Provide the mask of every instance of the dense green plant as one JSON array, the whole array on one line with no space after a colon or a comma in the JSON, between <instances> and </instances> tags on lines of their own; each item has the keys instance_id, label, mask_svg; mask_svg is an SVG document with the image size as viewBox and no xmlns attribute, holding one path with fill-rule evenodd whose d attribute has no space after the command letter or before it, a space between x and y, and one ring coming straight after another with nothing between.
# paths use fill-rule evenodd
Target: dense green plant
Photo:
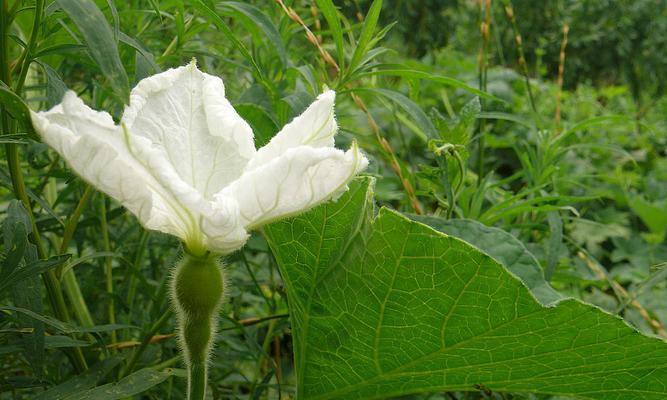
<instances>
[{"instance_id":1,"label":"dense green plant","mask_svg":"<svg viewBox=\"0 0 667 400\"><path fill-rule=\"evenodd\" d=\"M131 87L143 78L197 59L200 69L223 78L228 98L254 131L256 146L262 146L327 87L336 91L337 144L345 149L355 141L370 160L367 177L356 180L338 200L253 234L244 248L224 258L227 296L218 313L221 322L210 359L208 387L213 399L336 398L485 399L554 399L572 398L659 399L665 397L667 296L667 185L667 98L662 96L664 6L658 1L554 2L539 6L534 2L512 1L530 80L518 63L514 32L501 2L435 2L420 10L409 2L353 1L186 1L0 0L0 114L4 152L0 171L2 223L2 261L0 265L0 399L181 399L187 395L186 373L176 337L177 320L170 306L170 267L183 258L177 239L143 229L131 214L77 176L33 131L28 110L45 110L59 103L67 89L74 90L90 106L120 118ZM559 122L554 118L559 88L553 79L564 21L571 25ZM574 76L604 77L592 87ZM479 22L488 22L489 34L484 40Z\"/></svg>"}]
</instances>

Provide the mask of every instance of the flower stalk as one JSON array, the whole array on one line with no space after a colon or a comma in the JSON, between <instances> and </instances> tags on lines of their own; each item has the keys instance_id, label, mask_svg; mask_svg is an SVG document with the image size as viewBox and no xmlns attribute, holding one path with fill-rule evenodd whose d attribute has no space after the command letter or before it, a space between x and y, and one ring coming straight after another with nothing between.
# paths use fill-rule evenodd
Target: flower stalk
<instances>
[{"instance_id":1,"label":"flower stalk","mask_svg":"<svg viewBox=\"0 0 667 400\"><path fill-rule=\"evenodd\" d=\"M186 253L183 258L176 266L172 283L172 298L176 309L179 326L179 337L187 368L188 376L188 400L203 400L206 394L208 361L210 356L213 340L217 330L217 314L223 299L224 285L224 279L222 269L215 256L198 257Z\"/></svg>"}]
</instances>

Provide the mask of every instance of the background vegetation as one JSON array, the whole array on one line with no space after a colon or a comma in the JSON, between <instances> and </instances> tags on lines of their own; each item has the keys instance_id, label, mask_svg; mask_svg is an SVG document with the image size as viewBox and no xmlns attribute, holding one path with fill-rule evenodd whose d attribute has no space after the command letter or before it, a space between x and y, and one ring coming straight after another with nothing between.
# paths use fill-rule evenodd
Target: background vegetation
<instances>
[{"instance_id":1,"label":"background vegetation","mask_svg":"<svg viewBox=\"0 0 667 400\"><path fill-rule=\"evenodd\" d=\"M1 0L2 129L5 152L0 171L3 257L0 273L0 399L61 398L44 389L70 391L77 384L148 399L183 399L184 383L166 285L170 268L181 253L176 239L143 230L125 210L81 181L21 121L16 95L36 111L56 105L67 88L74 90L92 106L119 117L131 86L144 77L196 59L203 71L223 77L230 100L254 128L257 145L265 144L279 128L304 109L325 86L338 90L336 113L341 130L336 141L342 149L356 139L371 161L368 173L378 178L375 192L378 203L406 213L470 219L505 230L524 243L543 268L546 279L562 294L582 299L618 315L647 334L667 337L662 321L667 321L667 127L664 82L667 77L667 5L661 0L626 1L434 0L385 2L339 1L342 25L336 25L327 1L110 1L82 2ZM285 291L274 260L262 235L256 233L245 248L227 258L230 285L210 378L213 399L290 399L294 390L291 335ZM537 398L533 395L491 393L482 389L478 392L419 395L413 399ZM108 24L111 41L98 33ZM42 18L35 18L35 9L43 9Z\"/></svg>"}]
</instances>

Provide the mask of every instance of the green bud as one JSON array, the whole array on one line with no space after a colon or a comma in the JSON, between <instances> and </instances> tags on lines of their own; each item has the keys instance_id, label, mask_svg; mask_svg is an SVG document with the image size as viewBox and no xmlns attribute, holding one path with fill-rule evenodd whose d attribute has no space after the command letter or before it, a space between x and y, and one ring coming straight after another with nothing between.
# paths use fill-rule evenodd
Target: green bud
<instances>
[{"instance_id":1,"label":"green bud","mask_svg":"<svg viewBox=\"0 0 667 400\"><path fill-rule=\"evenodd\" d=\"M172 298L176 308L179 325L179 336L188 372L188 400L201 400L205 398L208 359L217 327L217 314L223 299L224 285L223 271L216 257L211 256L199 258L186 253L183 258L176 266L172 284Z\"/></svg>"}]
</instances>

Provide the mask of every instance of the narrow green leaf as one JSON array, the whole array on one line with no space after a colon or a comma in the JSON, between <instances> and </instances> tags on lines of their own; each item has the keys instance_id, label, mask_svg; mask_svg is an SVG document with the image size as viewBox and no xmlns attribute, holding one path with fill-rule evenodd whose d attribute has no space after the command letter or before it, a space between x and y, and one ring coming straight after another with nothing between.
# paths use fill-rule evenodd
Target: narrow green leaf
<instances>
[{"instance_id":1,"label":"narrow green leaf","mask_svg":"<svg viewBox=\"0 0 667 400\"><path fill-rule=\"evenodd\" d=\"M336 47L337 61L340 68L344 70L345 64L344 44L343 33L339 13L331 0L316 0L318 7L321 11L327 21L330 30Z\"/></svg>"},{"instance_id":2,"label":"narrow green leaf","mask_svg":"<svg viewBox=\"0 0 667 400\"><path fill-rule=\"evenodd\" d=\"M86 371L63 383L38 394L33 400L44 400L59 399L76 398L92 388L112 370L119 364L122 358L116 357L110 357L96 364Z\"/></svg>"},{"instance_id":3,"label":"narrow green leaf","mask_svg":"<svg viewBox=\"0 0 667 400\"><path fill-rule=\"evenodd\" d=\"M71 53L78 53L86 50L86 46L77 44L66 43L64 44L59 44L46 47L37 50L34 57L37 58L43 57L56 54L59 55L63 55Z\"/></svg>"},{"instance_id":4,"label":"narrow green leaf","mask_svg":"<svg viewBox=\"0 0 667 400\"><path fill-rule=\"evenodd\" d=\"M622 115L609 115L603 116L593 117L576 123L564 131L557 137L556 142L562 142L571 135L577 132L582 131L589 128L594 126L603 125L609 123L633 123L635 122L634 118L629 117Z\"/></svg>"},{"instance_id":5,"label":"narrow green leaf","mask_svg":"<svg viewBox=\"0 0 667 400\"><path fill-rule=\"evenodd\" d=\"M30 188L26 188L27 193L30 199L36 203L53 218L62 226L64 226L64 222L62 220L45 200L38 195ZM11 189L12 187L11 178L4 169L0 169L0 185L3 185Z\"/></svg>"},{"instance_id":6,"label":"narrow green leaf","mask_svg":"<svg viewBox=\"0 0 667 400\"><path fill-rule=\"evenodd\" d=\"M28 248L28 233L31 229L31 223L28 214L20 201L16 200L11 200L8 205L5 219L2 224L4 251L0 268L0 277L3 281L7 279L18 270L21 263Z\"/></svg>"},{"instance_id":7,"label":"narrow green leaf","mask_svg":"<svg viewBox=\"0 0 667 400\"><path fill-rule=\"evenodd\" d=\"M120 31L119 36L119 40L135 49L145 60L151 67L152 73L156 73L161 72L160 67L155 63L153 54L147 49L136 39Z\"/></svg>"},{"instance_id":8,"label":"narrow green leaf","mask_svg":"<svg viewBox=\"0 0 667 400\"><path fill-rule=\"evenodd\" d=\"M429 118L419 106L407 97L400 93L392 90L380 88L355 88L351 91L358 92L365 92L380 95L393 102L405 110L407 114L411 117L427 137L433 139L438 137L438 133L435 127Z\"/></svg>"},{"instance_id":9,"label":"narrow green leaf","mask_svg":"<svg viewBox=\"0 0 667 400\"><path fill-rule=\"evenodd\" d=\"M546 260L545 277L547 281L550 281L557 268L559 259L563 236L563 227L562 220L558 211L552 211L547 213L547 216L550 234L549 239L546 245Z\"/></svg>"},{"instance_id":10,"label":"narrow green leaf","mask_svg":"<svg viewBox=\"0 0 667 400\"><path fill-rule=\"evenodd\" d=\"M89 333L106 332L115 330L132 328L133 329L137 329L139 328L129 325L113 324L99 325L87 327L79 327L63 322L51 317L39 314L30 310L23 308L11 306L0 306L0 311L13 311L25 315L42 322L62 333L68 334L75 333Z\"/></svg>"},{"instance_id":11,"label":"narrow green leaf","mask_svg":"<svg viewBox=\"0 0 667 400\"><path fill-rule=\"evenodd\" d=\"M127 75L119 56L119 52L112 29L103 14L93 0L56 0L58 5L68 14L83 36L86 45L91 56L95 61L117 95L126 102L129 96L129 84Z\"/></svg>"},{"instance_id":12,"label":"narrow green leaf","mask_svg":"<svg viewBox=\"0 0 667 400\"><path fill-rule=\"evenodd\" d=\"M275 49L283 65L287 65L287 57L285 47L280 33L272 21L258 8L250 4L231 1L225 1L218 4L221 6L231 9L244 16L255 24L256 27L262 31L265 36L265 39L269 41L271 45L271 47Z\"/></svg>"},{"instance_id":13,"label":"narrow green leaf","mask_svg":"<svg viewBox=\"0 0 667 400\"><path fill-rule=\"evenodd\" d=\"M27 126L31 126L29 109L23 99L16 94L8 87L4 83L0 82L0 104L14 119L23 123Z\"/></svg>"},{"instance_id":14,"label":"narrow green leaf","mask_svg":"<svg viewBox=\"0 0 667 400\"><path fill-rule=\"evenodd\" d=\"M350 63L349 69L353 71L357 66L367 51L367 47L373 36L382 6L382 0L374 0L365 18L359 38Z\"/></svg>"},{"instance_id":15,"label":"narrow green leaf","mask_svg":"<svg viewBox=\"0 0 667 400\"><path fill-rule=\"evenodd\" d=\"M159 19L161 23L162 21L162 13L161 15L159 0L147 0L150 2L149 3L155 12L156 15Z\"/></svg>"},{"instance_id":16,"label":"narrow green leaf","mask_svg":"<svg viewBox=\"0 0 667 400\"><path fill-rule=\"evenodd\" d=\"M360 74L360 77L365 76L379 75L398 76L409 78L428 80L448 86L461 89L469 92L485 99L506 103L506 101L490 94L468 85L456 79L444 76L432 74L427 72L406 68L404 66L400 65L389 64L389 65L378 66L378 68L370 72Z\"/></svg>"},{"instance_id":17,"label":"narrow green leaf","mask_svg":"<svg viewBox=\"0 0 667 400\"><path fill-rule=\"evenodd\" d=\"M69 259L70 255L58 255L45 260L38 260L13 271L12 273L5 277L1 283L0 281L0 292L11 286L16 284L27 278L38 276L47 271L55 268L63 264Z\"/></svg>"},{"instance_id":18,"label":"narrow green leaf","mask_svg":"<svg viewBox=\"0 0 667 400\"><path fill-rule=\"evenodd\" d=\"M16 144L26 144L30 143L29 136L25 134L21 133L22 134L12 134L4 135L0 136L0 144L9 144L7 143Z\"/></svg>"},{"instance_id":19,"label":"narrow green leaf","mask_svg":"<svg viewBox=\"0 0 667 400\"><path fill-rule=\"evenodd\" d=\"M297 380L297 398L310 400L337 399L382 399L426 392L457 391L476 391L481 386L496 392L525 392L597 399L658 400L667 397L667 342L643 335L619 318L574 299L563 300L550 307L542 306L519 280L494 259L465 243L383 207L375 218L369 179L351 182L350 190L336 202L327 203L301 216L269 225L264 232L278 263L288 294L293 334Z\"/></svg>"},{"instance_id":20,"label":"narrow green leaf","mask_svg":"<svg viewBox=\"0 0 667 400\"><path fill-rule=\"evenodd\" d=\"M667 201L657 202L652 203L639 196L629 198L628 204L634 213L639 216L643 223L650 229L652 233L655 233L664 238L664 237L667 232Z\"/></svg>"},{"instance_id":21,"label":"narrow green leaf","mask_svg":"<svg viewBox=\"0 0 667 400\"><path fill-rule=\"evenodd\" d=\"M174 374L171 368L163 371L159 371L149 368L145 368L134 373L124 378L118 382L106 384L75 395L70 395L62 400L116 400L142 393L151 388L159 384Z\"/></svg>"},{"instance_id":22,"label":"narrow green leaf","mask_svg":"<svg viewBox=\"0 0 667 400\"><path fill-rule=\"evenodd\" d=\"M502 112L480 112L477 117L481 119L502 120L513 122L524 126L534 131L536 128L534 121L527 119L515 114L506 113Z\"/></svg>"},{"instance_id":23,"label":"narrow green leaf","mask_svg":"<svg viewBox=\"0 0 667 400\"><path fill-rule=\"evenodd\" d=\"M79 347L86 347L91 345L93 343L82 340L73 339L72 337L59 335L50 335L45 337L45 348L50 349L62 348Z\"/></svg>"},{"instance_id":24,"label":"narrow green leaf","mask_svg":"<svg viewBox=\"0 0 667 400\"><path fill-rule=\"evenodd\" d=\"M47 98L48 106L52 107L60 103L68 89L66 85L62 80L57 72L47 64L37 61L43 68L45 72L47 79Z\"/></svg>"},{"instance_id":25,"label":"narrow green leaf","mask_svg":"<svg viewBox=\"0 0 667 400\"><path fill-rule=\"evenodd\" d=\"M263 79L263 74L261 70L258 66L253 57L246 47L241 42L217 13L206 5L202 0L194 0L188 4L191 5L212 23L216 26L221 33L229 40L250 63L258 77Z\"/></svg>"},{"instance_id":26,"label":"narrow green leaf","mask_svg":"<svg viewBox=\"0 0 667 400\"><path fill-rule=\"evenodd\" d=\"M101 251L103 252L95 252L81 256L75 259L71 260L59 271L59 275L62 277L71 269L81 264L89 261L93 259L107 257L113 257L120 258L121 256L120 254L112 252L107 252Z\"/></svg>"}]
</instances>

